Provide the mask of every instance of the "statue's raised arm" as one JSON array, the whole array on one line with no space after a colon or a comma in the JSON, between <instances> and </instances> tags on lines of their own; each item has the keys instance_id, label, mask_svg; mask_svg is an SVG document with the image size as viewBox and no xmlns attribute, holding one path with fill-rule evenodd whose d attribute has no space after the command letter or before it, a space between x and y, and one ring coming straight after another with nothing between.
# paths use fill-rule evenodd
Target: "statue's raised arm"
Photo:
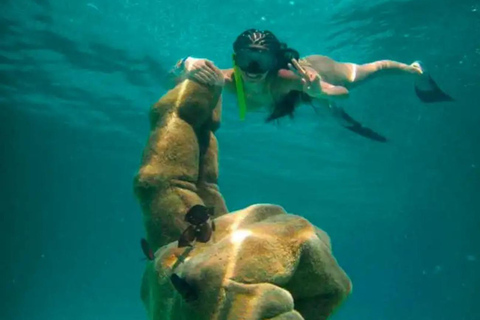
<instances>
[{"instance_id":1,"label":"statue's raised arm","mask_svg":"<svg viewBox=\"0 0 480 320\"><path fill-rule=\"evenodd\" d=\"M141 297L150 320L320 320L327 319L351 292L351 281L333 256L329 236L300 216L289 214L277 205L257 204L228 214L225 203L217 185L218 171L218 149L214 132L219 127L221 108L221 87L201 85L186 79L164 95L151 109L151 129L140 168L135 178L134 189L142 209L146 235L144 250L149 258L142 280Z\"/></svg>"}]
</instances>

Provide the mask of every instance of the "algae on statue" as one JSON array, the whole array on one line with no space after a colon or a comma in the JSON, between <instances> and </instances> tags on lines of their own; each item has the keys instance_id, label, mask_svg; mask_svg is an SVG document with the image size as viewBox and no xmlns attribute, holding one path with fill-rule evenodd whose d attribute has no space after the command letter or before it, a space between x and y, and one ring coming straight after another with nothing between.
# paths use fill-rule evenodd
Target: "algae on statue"
<instances>
[{"instance_id":1,"label":"algae on statue","mask_svg":"<svg viewBox=\"0 0 480 320\"><path fill-rule=\"evenodd\" d=\"M280 206L267 204L258 204L227 214L227 208L218 187L218 147L214 132L219 127L221 110L221 88L204 86L186 79L164 95L151 109L151 130L139 171L135 179L135 192L142 208L147 241L155 252L155 258L147 263L142 280L141 297L150 320L267 320L323 320L328 318L341 304L351 292L351 281L333 256L329 236L300 216L289 214ZM187 212L198 205L214 208L215 233L207 243L196 242L193 247L179 247L178 239L189 225L184 218Z\"/></svg>"}]
</instances>

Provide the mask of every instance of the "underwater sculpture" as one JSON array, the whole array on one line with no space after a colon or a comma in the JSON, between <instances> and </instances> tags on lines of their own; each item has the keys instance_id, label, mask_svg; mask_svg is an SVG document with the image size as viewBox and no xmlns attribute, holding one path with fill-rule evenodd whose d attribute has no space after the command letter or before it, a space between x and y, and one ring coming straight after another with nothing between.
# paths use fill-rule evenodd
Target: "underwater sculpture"
<instances>
[{"instance_id":1,"label":"underwater sculpture","mask_svg":"<svg viewBox=\"0 0 480 320\"><path fill-rule=\"evenodd\" d=\"M142 279L141 298L150 320L313 320L327 319L341 304L351 292L351 281L333 256L329 236L300 216L286 213L279 205L258 204L227 214L228 210L218 187L218 146L214 133L220 125L221 111L221 87L205 86L189 80L184 80L169 91L152 107L150 115L150 133L139 170L134 180L134 190L142 209L146 236L141 245L148 259Z\"/></svg>"}]
</instances>

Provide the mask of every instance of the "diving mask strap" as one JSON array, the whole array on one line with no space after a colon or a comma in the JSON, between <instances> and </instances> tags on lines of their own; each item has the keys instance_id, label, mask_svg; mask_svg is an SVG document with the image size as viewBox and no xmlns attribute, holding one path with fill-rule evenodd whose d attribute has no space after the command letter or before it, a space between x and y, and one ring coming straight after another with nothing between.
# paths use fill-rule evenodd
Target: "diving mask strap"
<instances>
[{"instance_id":1,"label":"diving mask strap","mask_svg":"<svg viewBox=\"0 0 480 320\"><path fill-rule=\"evenodd\" d=\"M235 55L232 56L233 64L234 74L236 90L238 104L240 120L245 120L247 110L246 103L245 93L243 85L243 80L240 73L240 70L235 61Z\"/></svg>"}]
</instances>

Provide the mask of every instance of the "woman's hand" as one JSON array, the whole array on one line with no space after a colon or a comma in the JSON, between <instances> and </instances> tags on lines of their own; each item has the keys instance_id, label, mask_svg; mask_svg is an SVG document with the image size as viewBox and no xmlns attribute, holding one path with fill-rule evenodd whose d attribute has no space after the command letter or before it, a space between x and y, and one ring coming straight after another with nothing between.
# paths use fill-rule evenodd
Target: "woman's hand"
<instances>
[{"instance_id":1,"label":"woman's hand","mask_svg":"<svg viewBox=\"0 0 480 320\"><path fill-rule=\"evenodd\" d=\"M292 59L292 63L288 65L289 69L295 73L299 76L302 83L303 88L303 92L307 94L312 97L318 98L324 96L324 93L322 89L321 80L321 76L315 71L311 69L307 69L303 67L299 64L297 60Z\"/></svg>"},{"instance_id":2,"label":"woman's hand","mask_svg":"<svg viewBox=\"0 0 480 320\"><path fill-rule=\"evenodd\" d=\"M213 63L212 61L205 59L199 59L190 57L186 59L185 64L184 77L188 79L193 80L206 85L210 85L223 86L225 82L223 74Z\"/></svg>"},{"instance_id":3,"label":"woman's hand","mask_svg":"<svg viewBox=\"0 0 480 320\"><path fill-rule=\"evenodd\" d=\"M339 98L341 99L348 98L350 92L345 87L333 85L322 80L320 74L311 68L305 68L300 65L297 60L292 60L292 64L289 64L289 70L280 70L278 75L283 78L297 81L297 84L299 80L301 84L301 90L307 94L313 98L323 98L327 99L332 98ZM295 90L300 90L299 88Z\"/></svg>"}]
</instances>

